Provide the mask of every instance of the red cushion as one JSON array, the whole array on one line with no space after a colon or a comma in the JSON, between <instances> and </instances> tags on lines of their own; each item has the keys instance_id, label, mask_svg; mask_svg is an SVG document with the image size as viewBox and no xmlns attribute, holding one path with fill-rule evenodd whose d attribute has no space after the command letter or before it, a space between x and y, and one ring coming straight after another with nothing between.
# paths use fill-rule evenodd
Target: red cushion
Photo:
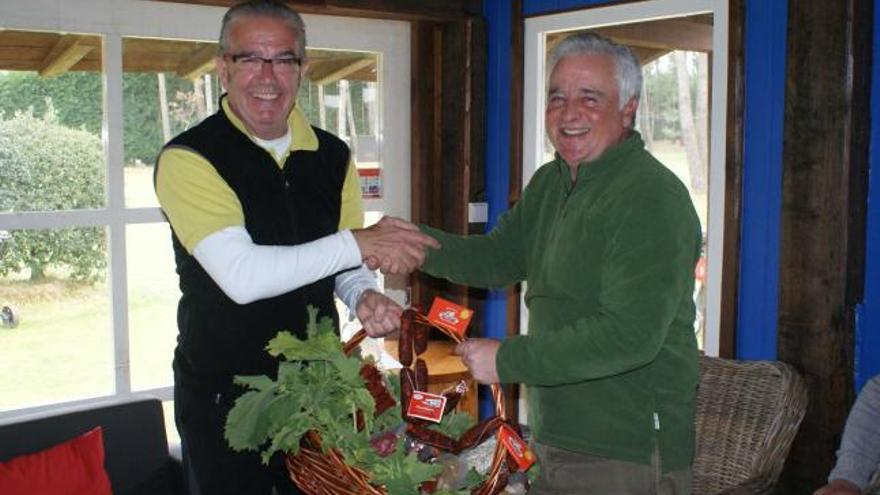
<instances>
[{"instance_id":1,"label":"red cushion","mask_svg":"<svg viewBox=\"0 0 880 495\"><path fill-rule=\"evenodd\" d=\"M104 467L104 453L102 427L96 427L80 436L37 453L22 455L0 464L0 494L7 495L112 495L110 482Z\"/></svg>"}]
</instances>

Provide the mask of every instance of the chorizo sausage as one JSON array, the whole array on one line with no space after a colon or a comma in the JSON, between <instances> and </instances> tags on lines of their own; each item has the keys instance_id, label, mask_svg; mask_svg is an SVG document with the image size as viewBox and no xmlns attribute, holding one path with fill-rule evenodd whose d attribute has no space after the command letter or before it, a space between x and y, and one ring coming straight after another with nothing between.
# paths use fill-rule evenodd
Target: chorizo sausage
<instances>
[{"instance_id":1,"label":"chorizo sausage","mask_svg":"<svg viewBox=\"0 0 880 495\"><path fill-rule=\"evenodd\" d=\"M427 365L425 361L420 358L416 360L415 369L415 389L421 391L427 391L428 385L428 370Z\"/></svg>"},{"instance_id":2,"label":"chorizo sausage","mask_svg":"<svg viewBox=\"0 0 880 495\"><path fill-rule=\"evenodd\" d=\"M462 435L459 440L459 445L462 450L466 450L474 447L482 443L495 433L495 432L504 421L498 416L494 416L473 426Z\"/></svg>"},{"instance_id":3,"label":"chorizo sausage","mask_svg":"<svg viewBox=\"0 0 880 495\"><path fill-rule=\"evenodd\" d=\"M463 380L459 380L459 382L454 386L444 391L442 394L447 399L446 404L444 407L444 415L449 413L456 408L464 394L468 391L467 381Z\"/></svg>"},{"instance_id":4,"label":"chorizo sausage","mask_svg":"<svg viewBox=\"0 0 880 495\"><path fill-rule=\"evenodd\" d=\"M411 423L407 425L407 434L419 442L432 446L443 451L455 453L457 454L460 450L457 441L446 435L438 431L430 429Z\"/></svg>"},{"instance_id":5,"label":"chorizo sausage","mask_svg":"<svg viewBox=\"0 0 880 495\"><path fill-rule=\"evenodd\" d=\"M398 343L398 360L404 367L411 367L413 356L412 339L413 312L405 311L401 318L401 328Z\"/></svg>"},{"instance_id":6,"label":"chorizo sausage","mask_svg":"<svg viewBox=\"0 0 880 495\"><path fill-rule=\"evenodd\" d=\"M420 355L427 351L428 344L429 330L428 326L422 323L417 322L413 324L413 342L415 355Z\"/></svg>"},{"instance_id":7,"label":"chorizo sausage","mask_svg":"<svg viewBox=\"0 0 880 495\"><path fill-rule=\"evenodd\" d=\"M400 398L401 410L405 418L407 418L406 411L409 406L413 391L414 390L415 380L414 372L409 368L401 368L400 373L401 394Z\"/></svg>"},{"instance_id":8,"label":"chorizo sausage","mask_svg":"<svg viewBox=\"0 0 880 495\"><path fill-rule=\"evenodd\" d=\"M381 374L375 366L371 364L364 364L361 368L360 375L364 381L367 389L375 401L375 417L395 406L395 401L391 394L386 387Z\"/></svg>"}]
</instances>

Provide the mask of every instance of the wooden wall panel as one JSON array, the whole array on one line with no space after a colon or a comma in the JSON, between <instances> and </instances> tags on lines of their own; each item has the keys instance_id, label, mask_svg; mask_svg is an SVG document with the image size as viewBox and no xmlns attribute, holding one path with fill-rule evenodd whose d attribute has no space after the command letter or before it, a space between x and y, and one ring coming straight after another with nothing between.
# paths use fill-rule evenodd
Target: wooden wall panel
<instances>
[{"instance_id":1,"label":"wooden wall panel","mask_svg":"<svg viewBox=\"0 0 880 495\"><path fill-rule=\"evenodd\" d=\"M468 145L470 152L469 183L469 193L468 197L470 202L486 202L486 176L484 163L486 155L486 134L487 116L486 91L488 46L486 21L481 17L476 17L469 20L471 26L469 30L470 45L469 63L469 87L468 91L470 95L468 112L469 116ZM479 227L479 233L483 232L484 224L471 224L472 233L475 226Z\"/></svg>"},{"instance_id":2,"label":"wooden wall panel","mask_svg":"<svg viewBox=\"0 0 880 495\"><path fill-rule=\"evenodd\" d=\"M413 22L413 126L412 217L415 222L428 224L452 233L465 234L469 233L468 204L482 185L484 175L485 81L485 25L480 18L468 18L444 23ZM426 310L436 294L480 311L483 292L469 290L465 287L418 274L412 277L412 301ZM471 334L479 335L481 321L472 322Z\"/></svg>"},{"instance_id":3,"label":"wooden wall panel","mask_svg":"<svg viewBox=\"0 0 880 495\"><path fill-rule=\"evenodd\" d=\"M442 223L437 226L449 232L467 233L467 204L469 199L470 169L471 161L469 131L470 90L471 82L467 72L470 68L470 58L467 44L470 40L470 22L455 22L445 24L442 34L442 84L443 90L441 147L442 153L441 162L433 165L442 169L441 198Z\"/></svg>"},{"instance_id":4,"label":"wooden wall panel","mask_svg":"<svg viewBox=\"0 0 880 495\"><path fill-rule=\"evenodd\" d=\"M482 6L479 0L421 0L417 1L407 0L288 0L286 3L301 13L348 16L386 19L446 21L454 20L481 14ZM151 0L156 1L217 6L231 6L238 0Z\"/></svg>"},{"instance_id":5,"label":"wooden wall panel","mask_svg":"<svg viewBox=\"0 0 880 495\"><path fill-rule=\"evenodd\" d=\"M439 83L434 75L435 68L434 59L434 31L440 28L433 23L416 22L412 24L411 37L411 121L412 125L411 140L411 168L412 194L411 217L414 222L431 222L431 195L427 194L434 179L430 165L435 159L435 144L440 144L434 138L435 128L439 130L439 121L435 122L434 117L438 112L440 101L435 102L435 97L439 98Z\"/></svg>"},{"instance_id":6,"label":"wooden wall panel","mask_svg":"<svg viewBox=\"0 0 880 495\"><path fill-rule=\"evenodd\" d=\"M742 211L742 195L743 155L744 147L743 112L745 99L744 62L745 0L730 0L729 7L728 36L728 73L727 122L724 221L724 236L720 318L719 357L734 358L736 350L736 329L739 276Z\"/></svg>"},{"instance_id":7,"label":"wooden wall panel","mask_svg":"<svg viewBox=\"0 0 880 495\"><path fill-rule=\"evenodd\" d=\"M442 82L441 77L442 61L439 44L441 40L441 26L435 23L423 22L413 22L411 33L412 72L411 79L412 110L411 155L411 218L413 222L438 225L442 222L441 209L432 206L439 203L439 196L442 191L439 185L440 169L433 166L440 158L442 91ZM414 304L423 304L440 288L429 286L430 279L418 273L411 276L411 299Z\"/></svg>"},{"instance_id":8,"label":"wooden wall panel","mask_svg":"<svg viewBox=\"0 0 880 495\"><path fill-rule=\"evenodd\" d=\"M823 483L834 462L840 433L852 400L854 307L863 285L865 194L864 188L868 147L868 111L872 6L871 0L842 0L838 2L816 2L808 0L791 0L789 4L787 73L783 159L783 177L780 268L780 298L778 351L780 360L792 363L804 373L810 393L810 404L782 477L777 493L809 493Z\"/></svg>"}]
</instances>

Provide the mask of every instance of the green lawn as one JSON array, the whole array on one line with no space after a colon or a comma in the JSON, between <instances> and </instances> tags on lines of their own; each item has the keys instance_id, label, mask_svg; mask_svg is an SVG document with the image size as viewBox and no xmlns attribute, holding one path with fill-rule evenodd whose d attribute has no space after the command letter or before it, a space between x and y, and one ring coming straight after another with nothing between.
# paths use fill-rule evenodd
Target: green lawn
<instances>
[{"instance_id":1,"label":"green lawn","mask_svg":"<svg viewBox=\"0 0 880 495\"><path fill-rule=\"evenodd\" d=\"M655 141L652 153L659 161L665 165L678 176L681 181L690 189L690 174L684 147L675 143L668 141ZM707 231L707 208L708 204L707 199L708 196L706 191L699 193L691 191L691 197L700 220L703 231Z\"/></svg>"},{"instance_id":2,"label":"green lawn","mask_svg":"<svg viewBox=\"0 0 880 495\"><path fill-rule=\"evenodd\" d=\"M115 372L110 291L107 284L86 285L70 282L57 275L42 282L31 282L17 278L0 279L0 305L11 306L21 321L16 329L0 328L0 411L112 394ZM171 386L172 373L170 365L176 337L176 304L179 296L168 227L165 223L130 226L126 229L128 288L129 361L118 364L122 367L130 367L132 390ZM148 200L150 168L131 169L134 178L131 182L139 206Z\"/></svg>"},{"instance_id":3,"label":"green lawn","mask_svg":"<svg viewBox=\"0 0 880 495\"><path fill-rule=\"evenodd\" d=\"M32 284L20 281L8 281L0 285L0 301L14 309L20 320L19 327L12 329L0 329L0 410L4 410L51 401L112 393L111 335L109 328L109 301L101 292L107 292L101 287L85 288L63 282L53 281Z\"/></svg>"}]
</instances>

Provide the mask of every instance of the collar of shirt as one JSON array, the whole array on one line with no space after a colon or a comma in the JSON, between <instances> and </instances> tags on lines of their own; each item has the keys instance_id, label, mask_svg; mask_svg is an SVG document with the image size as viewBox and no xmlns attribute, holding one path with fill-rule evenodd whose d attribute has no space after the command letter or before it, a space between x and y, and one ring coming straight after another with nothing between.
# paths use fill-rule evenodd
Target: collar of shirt
<instances>
[{"instance_id":1,"label":"collar of shirt","mask_svg":"<svg viewBox=\"0 0 880 495\"><path fill-rule=\"evenodd\" d=\"M582 162L578 165L577 174L577 181L583 179L587 180L605 173L607 171L613 170L620 167L621 158L634 150L643 148L644 146L642 139L639 133L633 130L627 138L605 150L597 159L587 162ZM569 168L565 160L556 152L555 157L556 165L560 173L570 178Z\"/></svg>"},{"instance_id":2,"label":"collar of shirt","mask_svg":"<svg viewBox=\"0 0 880 495\"><path fill-rule=\"evenodd\" d=\"M263 148L269 151L274 157L276 161L280 162L287 156L292 140L292 134L288 128L288 132L284 136L275 139L267 140L255 136L251 139Z\"/></svg>"},{"instance_id":3,"label":"collar of shirt","mask_svg":"<svg viewBox=\"0 0 880 495\"><path fill-rule=\"evenodd\" d=\"M315 151L318 147L318 140L311 126L303 113L298 107L294 107L291 111L288 117L288 125L291 132L291 140L289 151L292 152L301 150L306 151ZM252 134L248 131L241 119L232 110L225 95L221 99L221 106L224 113L237 129L259 145Z\"/></svg>"}]
</instances>

